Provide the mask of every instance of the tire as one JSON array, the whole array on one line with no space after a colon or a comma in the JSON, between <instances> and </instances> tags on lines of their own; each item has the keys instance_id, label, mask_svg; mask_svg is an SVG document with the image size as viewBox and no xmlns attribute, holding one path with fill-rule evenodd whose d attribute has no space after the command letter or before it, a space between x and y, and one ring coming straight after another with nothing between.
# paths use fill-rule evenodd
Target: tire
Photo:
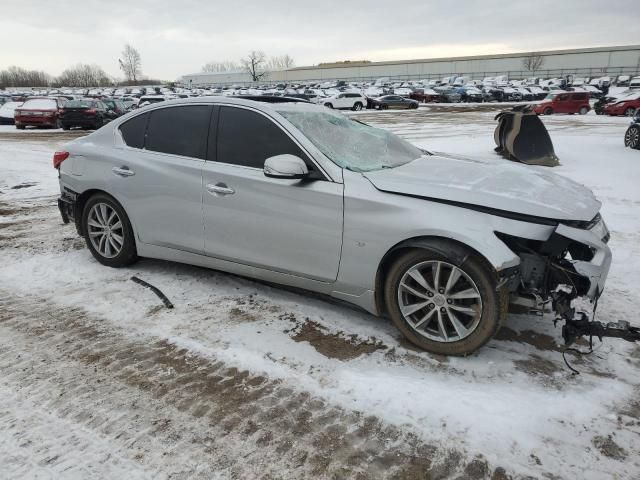
<instances>
[{"instance_id":1,"label":"tire","mask_svg":"<svg viewBox=\"0 0 640 480\"><path fill-rule=\"evenodd\" d=\"M332 109L334 108L332 104L330 103L325 103L325 105L324 103L325 107Z\"/></svg>"},{"instance_id":2,"label":"tire","mask_svg":"<svg viewBox=\"0 0 640 480\"><path fill-rule=\"evenodd\" d=\"M545 115L549 115L553 114L553 112L552 108L548 107L544 109L543 114Z\"/></svg>"},{"instance_id":3,"label":"tire","mask_svg":"<svg viewBox=\"0 0 640 480\"><path fill-rule=\"evenodd\" d=\"M20 130L24 130L25 129L25 125L20 125L16 124L16 128Z\"/></svg>"},{"instance_id":4,"label":"tire","mask_svg":"<svg viewBox=\"0 0 640 480\"><path fill-rule=\"evenodd\" d=\"M66 124L62 124L62 129L65 130L70 130L70 126Z\"/></svg>"},{"instance_id":5,"label":"tire","mask_svg":"<svg viewBox=\"0 0 640 480\"><path fill-rule=\"evenodd\" d=\"M624 115L629 117L633 117L635 114L636 109L632 107L630 107L626 109L625 108Z\"/></svg>"},{"instance_id":6,"label":"tire","mask_svg":"<svg viewBox=\"0 0 640 480\"><path fill-rule=\"evenodd\" d=\"M362 110L363 106L361 102L356 102L351 110L358 111Z\"/></svg>"},{"instance_id":7,"label":"tire","mask_svg":"<svg viewBox=\"0 0 640 480\"><path fill-rule=\"evenodd\" d=\"M581 115L585 115L589 112L589 108L587 107L581 107L579 111L580 116Z\"/></svg>"},{"instance_id":8,"label":"tire","mask_svg":"<svg viewBox=\"0 0 640 480\"><path fill-rule=\"evenodd\" d=\"M381 109L384 110L388 110L389 106L387 105L383 105L385 104L381 105Z\"/></svg>"},{"instance_id":9,"label":"tire","mask_svg":"<svg viewBox=\"0 0 640 480\"><path fill-rule=\"evenodd\" d=\"M429 352L442 355L463 356L469 355L484 345L495 335L507 313L508 295L504 289L496 290L496 279L479 258L472 255L461 265L455 266L453 261L437 253L424 249L412 249L400 257L389 270L385 283L384 296L388 312L395 325L411 343ZM420 286L408 272L421 268L426 269L423 278L429 287L433 287L435 283L439 283L440 289L428 297L415 297L406 288L400 286L401 282L418 292L429 293L427 289ZM454 270L458 269L459 277L448 290L449 294L458 295L464 292L471 291L480 298L447 299L446 283ZM408 315L402 313L400 302L407 302L404 306L411 305L426 304L426 306ZM440 265L441 281L436 282L433 274L429 277L434 265ZM458 321L458 327L454 327L454 321ZM418 322L425 322L422 327ZM442 332L447 332L444 339ZM475 310L475 314L467 313Z\"/></svg>"},{"instance_id":10,"label":"tire","mask_svg":"<svg viewBox=\"0 0 640 480\"><path fill-rule=\"evenodd\" d=\"M99 193L89 198L84 207L82 217L82 231L88 248L96 260L103 265L116 268L124 267L133 263L137 260L137 254L134 235L129 219L124 210L117 201L107 194ZM93 225L106 224L104 216L111 217L112 212L117 216L108 224L111 226L110 235L105 238L98 232L104 232L104 228L98 228ZM119 250L116 248L120 245Z\"/></svg>"},{"instance_id":11,"label":"tire","mask_svg":"<svg viewBox=\"0 0 640 480\"><path fill-rule=\"evenodd\" d=\"M635 149L640 149L640 127L636 125L631 125L627 130L625 134L624 142L625 146Z\"/></svg>"}]
</instances>

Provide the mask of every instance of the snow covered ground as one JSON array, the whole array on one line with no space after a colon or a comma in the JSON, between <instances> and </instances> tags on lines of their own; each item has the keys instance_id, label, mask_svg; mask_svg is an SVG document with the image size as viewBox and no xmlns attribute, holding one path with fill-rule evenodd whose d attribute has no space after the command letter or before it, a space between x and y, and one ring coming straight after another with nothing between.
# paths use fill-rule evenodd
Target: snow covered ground
<instances>
[{"instance_id":1,"label":"snow covered ground","mask_svg":"<svg viewBox=\"0 0 640 480\"><path fill-rule=\"evenodd\" d=\"M640 348L608 339L590 356L569 359L582 375L572 376L563 364L560 331L549 319L512 314L497 338L475 355L465 359L436 357L411 348L390 323L327 299L190 266L144 259L128 269L111 270L96 263L70 225L63 226L56 209L57 179L51 164L52 152L76 133L28 131L15 136L13 127L0 127L0 390L0 464L9 478L430 478L504 478L502 469L514 478L636 479L640 477ZM625 149L622 142L628 119L592 115L544 117L562 165L553 170L588 185L603 202L602 213L612 233L614 261L598 313L600 321L637 320L640 296L635 289L640 282L640 152ZM360 120L389 129L427 149L493 158L494 111L470 107L454 113L426 107L413 112L354 112ZM128 279L135 274L159 287L176 306L173 310L162 309L157 297Z\"/></svg>"}]
</instances>

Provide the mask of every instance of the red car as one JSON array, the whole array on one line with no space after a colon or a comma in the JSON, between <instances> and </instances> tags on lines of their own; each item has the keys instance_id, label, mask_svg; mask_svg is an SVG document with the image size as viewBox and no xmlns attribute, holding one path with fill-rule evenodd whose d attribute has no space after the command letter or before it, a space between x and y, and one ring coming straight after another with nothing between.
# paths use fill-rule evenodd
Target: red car
<instances>
[{"instance_id":1,"label":"red car","mask_svg":"<svg viewBox=\"0 0 640 480\"><path fill-rule=\"evenodd\" d=\"M633 116L640 111L640 94L635 94L618 100L612 103L606 104L603 110L605 114L615 116L621 115L628 116Z\"/></svg>"},{"instance_id":2,"label":"red car","mask_svg":"<svg viewBox=\"0 0 640 480\"><path fill-rule=\"evenodd\" d=\"M589 94L586 92L566 92L562 91L558 92L549 93L542 102L534 106L533 111L539 115L541 114L548 115L556 113L564 113L571 114L578 113L582 115L588 113L591 108L589 102Z\"/></svg>"},{"instance_id":3,"label":"red car","mask_svg":"<svg viewBox=\"0 0 640 480\"><path fill-rule=\"evenodd\" d=\"M59 116L60 112L66 101L64 98L34 97L26 99L23 105L15 110L15 124L17 129L25 129L26 126L32 126L56 128L61 128Z\"/></svg>"}]
</instances>

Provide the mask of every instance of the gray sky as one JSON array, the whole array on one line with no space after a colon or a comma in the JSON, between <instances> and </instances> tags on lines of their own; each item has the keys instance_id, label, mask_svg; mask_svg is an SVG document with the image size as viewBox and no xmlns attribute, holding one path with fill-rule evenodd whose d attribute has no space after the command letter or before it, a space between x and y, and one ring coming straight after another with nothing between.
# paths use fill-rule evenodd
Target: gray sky
<instances>
[{"instance_id":1,"label":"gray sky","mask_svg":"<svg viewBox=\"0 0 640 480\"><path fill-rule=\"evenodd\" d=\"M243 0L239 1L171 0L21 0L8 11L2 9L0 56L0 69L13 65L44 70L54 75L76 63L96 63L111 75L121 77L117 61L125 43L130 43L141 52L143 73L151 77L172 80L183 74L197 72L208 61L237 60L252 49L264 50L268 55L290 54L298 66L348 59L373 61L499 53L529 50L632 44L640 44L640 11L637 0L573 0L535 1L459 0L347 1L327 0L312 2L273 0Z\"/></svg>"}]
</instances>

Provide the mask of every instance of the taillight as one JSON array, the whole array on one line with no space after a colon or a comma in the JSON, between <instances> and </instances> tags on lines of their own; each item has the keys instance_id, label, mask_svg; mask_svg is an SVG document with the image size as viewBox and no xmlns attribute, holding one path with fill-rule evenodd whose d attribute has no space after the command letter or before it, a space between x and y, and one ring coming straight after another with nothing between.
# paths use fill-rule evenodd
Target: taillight
<instances>
[{"instance_id":1,"label":"taillight","mask_svg":"<svg viewBox=\"0 0 640 480\"><path fill-rule=\"evenodd\" d=\"M55 169L59 169L62 162L69 157L70 153L65 151L61 151L59 152L55 152L53 158L53 166Z\"/></svg>"}]
</instances>

